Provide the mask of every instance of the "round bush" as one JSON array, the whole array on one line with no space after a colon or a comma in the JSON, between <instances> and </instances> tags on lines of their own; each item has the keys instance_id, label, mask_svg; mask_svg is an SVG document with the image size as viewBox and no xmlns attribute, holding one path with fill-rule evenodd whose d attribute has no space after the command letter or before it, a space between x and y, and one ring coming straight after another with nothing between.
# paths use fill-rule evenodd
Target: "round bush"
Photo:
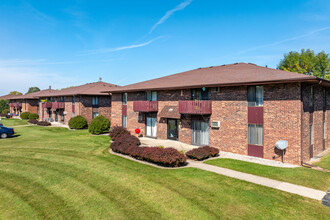
<instances>
[{"instance_id":1,"label":"round bush","mask_svg":"<svg viewBox=\"0 0 330 220\"><path fill-rule=\"evenodd\" d=\"M29 115L29 119L38 119L39 117L39 115L34 113Z\"/></svg>"},{"instance_id":2,"label":"round bush","mask_svg":"<svg viewBox=\"0 0 330 220\"><path fill-rule=\"evenodd\" d=\"M110 127L110 123L109 119L101 115L95 117L90 124L89 123L88 129L91 134L100 134L109 132Z\"/></svg>"},{"instance_id":3,"label":"round bush","mask_svg":"<svg viewBox=\"0 0 330 220\"><path fill-rule=\"evenodd\" d=\"M20 115L21 119L29 119L29 117L31 113L27 112L25 112L21 113L21 117Z\"/></svg>"},{"instance_id":4,"label":"round bush","mask_svg":"<svg viewBox=\"0 0 330 220\"><path fill-rule=\"evenodd\" d=\"M79 115L75 117L73 117L70 119L68 124L71 129L82 129L86 127L87 126L87 122L85 118Z\"/></svg>"},{"instance_id":5,"label":"round bush","mask_svg":"<svg viewBox=\"0 0 330 220\"><path fill-rule=\"evenodd\" d=\"M11 111L9 109L5 109L0 113L7 115L9 115L7 114Z\"/></svg>"}]
</instances>

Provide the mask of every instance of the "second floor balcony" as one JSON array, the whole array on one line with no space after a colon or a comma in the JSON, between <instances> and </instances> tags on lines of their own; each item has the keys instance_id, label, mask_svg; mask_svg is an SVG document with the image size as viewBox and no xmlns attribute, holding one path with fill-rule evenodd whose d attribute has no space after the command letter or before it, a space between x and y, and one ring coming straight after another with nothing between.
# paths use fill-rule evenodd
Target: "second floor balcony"
<instances>
[{"instance_id":1,"label":"second floor balcony","mask_svg":"<svg viewBox=\"0 0 330 220\"><path fill-rule=\"evenodd\" d=\"M52 102L44 102L46 103L42 103L42 108L52 108Z\"/></svg>"},{"instance_id":2,"label":"second floor balcony","mask_svg":"<svg viewBox=\"0 0 330 220\"><path fill-rule=\"evenodd\" d=\"M52 102L52 107L50 108L57 109L64 109L65 107L65 103L63 102Z\"/></svg>"},{"instance_id":3,"label":"second floor balcony","mask_svg":"<svg viewBox=\"0 0 330 220\"><path fill-rule=\"evenodd\" d=\"M158 110L158 101L134 101L133 104L133 110L137 112L157 112Z\"/></svg>"},{"instance_id":4,"label":"second floor balcony","mask_svg":"<svg viewBox=\"0 0 330 220\"><path fill-rule=\"evenodd\" d=\"M21 108L22 107L22 103L10 103L9 106L12 107L17 108Z\"/></svg>"},{"instance_id":5,"label":"second floor balcony","mask_svg":"<svg viewBox=\"0 0 330 220\"><path fill-rule=\"evenodd\" d=\"M182 114L192 114L203 115L212 114L212 101L210 100L190 100L188 101L179 101L179 113Z\"/></svg>"}]
</instances>

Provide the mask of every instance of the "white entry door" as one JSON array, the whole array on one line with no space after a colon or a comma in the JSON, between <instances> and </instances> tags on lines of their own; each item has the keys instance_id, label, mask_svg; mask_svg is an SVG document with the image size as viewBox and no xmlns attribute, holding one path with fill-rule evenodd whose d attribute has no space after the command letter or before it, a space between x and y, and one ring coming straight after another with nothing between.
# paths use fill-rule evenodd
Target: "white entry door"
<instances>
[{"instance_id":1,"label":"white entry door","mask_svg":"<svg viewBox=\"0 0 330 220\"><path fill-rule=\"evenodd\" d=\"M152 137L156 137L157 133L157 118L155 117L146 117L146 136Z\"/></svg>"}]
</instances>

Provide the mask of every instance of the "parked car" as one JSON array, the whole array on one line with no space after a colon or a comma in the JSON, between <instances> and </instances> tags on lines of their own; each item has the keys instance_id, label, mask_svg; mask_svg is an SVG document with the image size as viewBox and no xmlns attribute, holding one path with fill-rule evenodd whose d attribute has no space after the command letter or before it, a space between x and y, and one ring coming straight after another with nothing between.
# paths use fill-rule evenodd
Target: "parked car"
<instances>
[{"instance_id":1,"label":"parked car","mask_svg":"<svg viewBox=\"0 0 330 220\"><path fill-rule=\"evenodd\" d=\"M14 130L13 128L9 128L1 126L0 127L0 138L4 138L2 139L13 136L14 134Z\"/></svg>"}]
</instances>

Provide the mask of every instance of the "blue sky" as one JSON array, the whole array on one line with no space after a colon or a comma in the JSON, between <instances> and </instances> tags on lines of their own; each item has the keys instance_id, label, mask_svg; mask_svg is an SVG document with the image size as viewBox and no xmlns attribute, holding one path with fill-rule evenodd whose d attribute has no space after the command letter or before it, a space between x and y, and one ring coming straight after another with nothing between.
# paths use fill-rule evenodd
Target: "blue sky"
<instances>
[{"instance_id":1,"label":"blue sky","mask_svg":"<svg viewBox=\"0 0 330 220\"><path fill-rule=\"evenodd\" d=\"M110 0L106 1L36 0L0 0L0 95L16 90L24 92L31 86L37 86L44 89L51 85L54 89L97 81L102 76L103 81L121 85L125 85L200 67L211 66L240 62L249 62L275 68L284 53L294 50L298 51L302 48L311 48L317 52L324 50L330 54L330 0L312 0L308 1L298 0L254 1L188 0Z\"/></svg>"}]
</instances>

